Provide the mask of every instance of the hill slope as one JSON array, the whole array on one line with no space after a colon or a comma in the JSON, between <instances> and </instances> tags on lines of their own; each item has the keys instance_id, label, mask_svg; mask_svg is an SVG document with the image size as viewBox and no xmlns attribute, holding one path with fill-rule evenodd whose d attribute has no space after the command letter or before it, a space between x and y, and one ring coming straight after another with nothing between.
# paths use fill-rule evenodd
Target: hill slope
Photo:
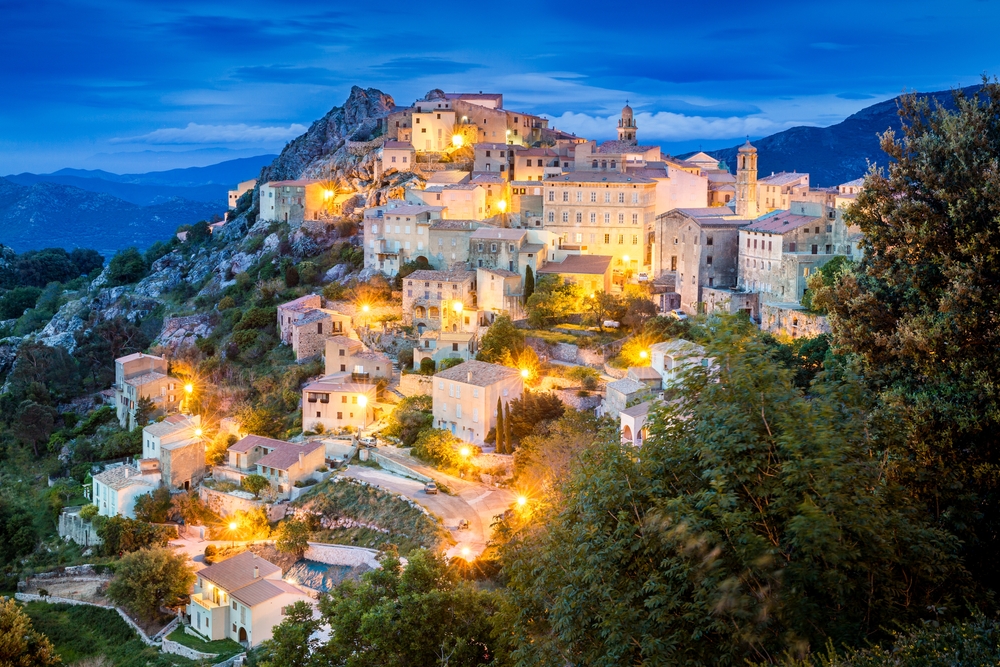
<instances>
[{"instance_id":1,"label":"hill slope","mask_svg":"<svg viewBox=\"0 0 1000 667\"><path fill-rule=\"evenodd\" d=\"M141 207L107 194L90 192L74 187L50 183L39 183L29 186L22 186L0 178L0 242L19 252L46 247L93 248L110 257L116 250L134 245L143 249L156 241L168 239L179 225L193 223L224 211L223 206L174 198L152 206Z\"/></svg>"},{"instance_id":2,"label":"hill slope","mask_svg":"<svg viewBox=\"0 0 1000 667\"><path fill-rule=\"evenodd\" d=\"M794 171L809 173L811 184L817 186L832 186L861 177L867 172L868 162L883 165L887 163L887 155L880 149L878 135L889 129L899 130L901 126L897 113L897 97L863 109L837 124L824 128L799 126L752 142L758 148L758 174L761 178L773 172ZM734 170L738 145L730 148L707 152L725 162ZM948 108L954 108L951 90L920 94L935 99ZM976 92L979 85L962 89L966 96Z\"/></svg>"}]
</instances>

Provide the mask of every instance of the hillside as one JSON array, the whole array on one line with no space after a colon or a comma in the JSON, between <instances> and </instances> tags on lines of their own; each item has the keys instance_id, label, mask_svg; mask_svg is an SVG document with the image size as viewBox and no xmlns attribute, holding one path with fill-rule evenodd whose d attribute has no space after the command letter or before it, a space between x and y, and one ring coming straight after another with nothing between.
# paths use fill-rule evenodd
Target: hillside
<instances>
[{"instance_id":1,"label":"hillside","mask_svg":"<svg viewBox=\"0 0 1000 667\"><path fill-rule=\"evenodd\" d=\"M817 186L832 186L861 177L867 171L869 162L884 165L888 159L879 146L878 135L889 129L899 130L900 123L897 113L897 97L858 111L841 122L825 128L799 126L753 141L758 150L758 174L762 177L772 172L793 171L810 173L810 184ZM735 169L737 145L730 148L706 152L726 162L731 169ZM948 108L954 108L951 90L922 94L935 99ZM978 91L979 85L962 89L968 95Z\"/></svg>"},{"instance_id":2,"label":"hillside","mask_svg":"<svg viewBox=\"0 0 1000 667\"><path fill-rule=\"evenodd\" d=\"M275 159L276 155L263 155L255 157L231 160L204 167L196 167L138 174L119 174L98 170L62 169L50 174L21 173L4 177L8 181L22 185L32 185L44 182L76 187L87 191L107 194L139 206L150 206L160 204L174 198L210 203L220 207L227 206L227 191L235 187L237 183L255 177L262 167Z\"/></svg>"},{"instance_id":3,"label":"hillside","mask_svg":"<svg viewBox=\"0 0 1000 667\"><path fill-rule=\"evenodd\" d=\"M169 238L180 225L193 223L224 212L226 206L175 198L150 206L143 207L103 193L90 192L76 187L42 182L27 187L0 178L0 242L19 252L47 247L94 248L109 258L118 249L133 246L144 248L156 241Z\"/></svg>"}]
</instances>

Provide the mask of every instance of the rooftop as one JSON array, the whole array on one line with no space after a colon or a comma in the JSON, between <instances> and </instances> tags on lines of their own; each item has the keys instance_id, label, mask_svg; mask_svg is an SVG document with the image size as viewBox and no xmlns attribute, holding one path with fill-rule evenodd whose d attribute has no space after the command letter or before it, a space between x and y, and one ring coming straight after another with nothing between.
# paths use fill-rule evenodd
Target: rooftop
<instances>
[{"instance_id":1,"label":"rooftop","mask_svg":"<svg viewBox=\"0 0 1000 667\"><path fill-rule=\"evenodd\" d=\"M781 234L792 231L821 219L818 217L794 214L787 211L781 211L781 212L755 221L745 228L746 231L759 232L775 234Z\"/></svg>"},{"instance_id":2,"label":"rooftop","mask_svg":"<svg viewBox=\"0 0 1000 667\"><path fill-rule=\"evenodd\" d=\"M653 404L653 401L646 401L621 411L620 414L626 416L634 418L644 416L648 414Z\"/></svg>"},{"instance_id":3,"label":"rooftop","mask_svg":"<svg viewBox=\"0 0 1000 667\"><path fill-rule=\"evenodd\" d=\"M152 487L156 486L157 484L141 477L141 472L136 468L130 465L122 465L107 469L99 474L93 476L93 479L116 491L135 485L140 485Z\"/></svg>"},{"instance_id":4,"label":"rooftop","mask_svg":"<svg viewBox=\"0 0 1000 667\"><path fill-rule=\"evenodd\" d=\"M610 267L613 257L597 255L569 255L560 263L547 263L537 270L537 274L581 274L604 275Z\"/></svg>"},{"instance_id":5,"label":"rooftop","mask_svg":"<svg viewBox=\"0 0 1000 667\"><path fill-rule=\"evenodd\" d=\"M384 212L384 218L388 219L390 215L393 216L403 216L408 215L413 216L426 213L441 212L444 207L437 206L421 205L410 204L412 205L404 205L393 208L386 209Z\"/></svg>"},{"instance_id":6,"label":"rooftop","mask_svg":"<svg viewBox=\"0 0 1000 667\"><path fill-rule=\"evenodd\" d=\"M450 219L434 220L430 228L432 230L472 230L482 226L490 226L480 221L472 220Z\"/></svg>"},{"instance_id":7,"label":"rooftop","mask_svg":"<svg viewBox=\"0 0 1000 667\"><path fill-rule=\"evenodd\" d=\"M685 339L679 338L658 343L651 346L651 350L655 352L661 352L666 356L670 356L674 357L679 355L690 356L703 356L706 350L701 346Z\"/></svg>"},{"instance_id":8,"label":"rooftop","mask_svg":"<svg viewBox=\"0 0 1000 667\"><path fill-rule=\"evenodd\" d=\"M323 443L319 441L313 441L300 444L288 443L283 443L266 455L257 461L257 465L282 470L286 470L299 461L299 454L304 455L309 454L316 450L324 447Z\"/></svg>"},{"instance_id":9,"label":"rooftop","mask_svg":"<svg viewBox=\"0 0 1000 667\"><path fill-rule=\"evenodd\" d=\"M125 380L125 383L138 387L147 384L161 380L168 377L166 374L157 372L150 372Z\"/></svg>"},{"instance_id":10,"label":"rooftop","mask_svg":"<svg viewBox=\"0 0 1000 667\"><path fill-rule=\"evenodd\" d=\"M456 183L454 184L449 184L444 186L443 190L447 191L460 190L467 191L471 191L481 187L479 184L473 183Z\"/></svg>"},{"instance_id":11,"label":"rooftop","mask_svg":"<svg viewBox=\"0 0 1000 667\"><path fill-rule=\"evenodd\" d=\"M352 376L351 372L345 372L341 373L335 373L318 379L305 385L302 391L311 392L346 393L367 394L372 393L374 385L356 383L349 381Z\"/></svg>"},{"instance_id":12,"label":"rooftop","mask_svg":"<svg viewBox=\"0 0 1000 667\"><path fill-rule=\"evenodd\" d=\"M545 248L544 244L530 243L522 245L521 252L535 254L543 251Z\"/></svg>"},{"instance_id":13,"label":"rooftop","mask_svg":"<svg viewBox=\"0 0 1000 667\"><path fill-rule=\"evenodd\" d=\"M433 377L484 387L489 386L498 382L521 377L520 373L515 369L500 365L474 360L469 360L438 373Z\"/></svg>"},{"instance_id":14,"label":"rooftop","mask_svg":"<svg viewBox=\"0 0 1000 667\"><path fill-rule=\"evenodd\" d=\"M802 178L808 179L808 173L783 172L779 172L759 179L757 183L775 186L787 185L799 182Z\"/></svg>"},{"instance_id":15,"label":"rooftop","mask_svg":"<svg viewBox=\"0 0 1000 667\"><path fill-rule=\"evenodd\" d=\"M498 268L487 268L481 267L477 270L479 270L496 275L504 277L520 277L520 274L506 269Z\"/></svg>"},{"instance_id":16,"label":"rooftop","mask_svg":"<svg viewBox=\"0 0 1000 667\"><path fill-rule=\"evenodd\" d=\"M213 583L231 594L268 576L281 571L280 567L256 555L249 550L209 566L199 571L198 576ZM254 578L254 570L256 566L258 576Z\"/></svg>"},{"instance_id":17,"label":"rooftop","mask_svg":"<svg viewBox=\"0 0 1000 667\"><path fill-rule=\"evenodd\" d=\"M493 143L486 142L482 143L477 143L473 145L476 150L511 150L515 148L513 145L509 145L504 143Z\"/></svg>"},{"instance_id":18,"label":"rooftop","mask_svg":"<svg viewBox=\"0 0 1000 667\"><path fill-rule=\"evenodd\" d=\"M661 380L662 377L658 371L648 366L636 366L628 368L628 373L631 378L639 381L648 380Z\"/></svg>"},{"instance_id":19,"label":"rooftop","mask_svg":"<svg viewBox=\"0 0 1000 667\"><path fill-rule=\"evenodd\" d=\"M250 451L256 447L273 448L286 444L284 441L278 440L257 435L247 435L228 448L228 451L237 452L246 452Z\"/></svg>"},{"instance_id":20,"label":"rooftop","mask_svg":"<svg viewBox=\"0 0 1000 667\"><path fill-rule=\"evenodd\" d=\"M413 146L410 142L389 140L384 143L383 147L390 149L406 149L413 150Z\"/></svg>"},{"instance_id":21,"label":"rooftop","mask_svg":"<svg viewBox=\"0 0 1000 667\"><path fill-rule=\"evenodd\" d=\"M660 146L644 145L634 145L627 142L613 140L601 143L597 148L597 153L610 154L635 153L643 153L655 150L658 154L660 151Z\"/></svg>"},{"instance_id":22,"label":"rooftop","mask_svg":"<svg viewBox=\"0 0 1000 667\"><path fill-rule=\"evenodd\" d=\"M308 309L302 317L292 321L290 326L297 327L317 322L324 321L330 318L330 313L327 312L321 309Z\"/></svg>"},{"instance_id":23,"label":"rooftop","mask_svg":"<svg viewBox=\"0 0 1000 667\"><path fill-rule=\"evenodd\" d=\"M252 607L277 597L288 594L306 597L306 593L291 584L279 579L258 579L250 584L231 592L231 596L246 605Z\"/></svg>"},{"instance_id":24,"label":"rooftop","mask_svg":"<svg viewBox=\"0 0 1000 667\"><path fill-rule=\"evenodd\" d=\"M476 172L471 182L477 183L500 184L505 182L503 178L498 173L488 172Z\"/></svg>"},{"instance_id":25,"label":"rooftop","mask_svg":"<svg viewBox=\"0 0 1000 667\"><path fill-rule=\"evenodd\" d=\"M465 282L470 280L474 280L476 274L472 271L461 269L454 270L419 270L412 273L405 280L452 282Z\"/></svg>"},{"instance_id":26,"label":"rooftop","mask_svg":"<svg viewBox=\"0 0 1000 667\"><path fill-rule=\"evenodd\" d=\"M557 182L588 183L599 183L603 182L614 183L623 183L652 184L654 181L645 177L620 173L621 172L600 172L577 171L568 173L547 176L544 181L551 184Z\"/></svg>"},{"instance_id":27,"label":"rooftop","mask_svg":"<svg viewBox=\"0 0 1000 667\"><path fill-rule=\"evenodd\" d=\"M116 359L116 363L122 364L142 359L150 359L161 360L164 358L153 355L145 354L140 352L127 355Z\"/></svg>"},{"instance_id":28,"label":"rooftop","mask_svg":"<svg viewBox=\"0 0 1000 667\"><path fill-rule=\"evenodd\" d=\"M632 379L625 378L610 383L606 386L608 390L613 390L626 395L635 393L649 389L647 385Z\"/></svg>"},{"instance_id":29,"label":"rooftop","mask_svg":"<svg viewBox=\"0 0 1000 667\"><path fill-rule=\"evenodd\" d=\"M352 348L363 347L363 343L359 340L342 335L335 335L327 338L326 341L331 342L335 344Z\"/></svg>"},{"instance_id":30,"label":"rooftop","mask_svg":"<svg viewBox=\"0 0 1000 667\"><path fill-rule=\"evenodd\" d=\"M319 295L311 294L307 294L291 301L285 303L278 306L279 309L288 310L301 310L316 307L308 304L315 304L316 300L320 298Z\"/></svg>"},{"instance_id":31,"label":"rooftop","mask_svg":"<svg viewBox=\"0 0 1000 667\"><path fill-rule=\"evenodd\" d=\"M266 184L268 186L306 186L316 184L321 181L318 179L300 179L296 180L271 181Z\"/></svg>"},{"instance_id":32,"label":"rooftop","mask_svg":"<svg viewBox=\"0 0 1000 667\"><path fill-rule=\"evenodd\" d=\"M464 182L468 180L470 176L469 172L457 170L443 170L431 174L426 181L427 185L436 184L443 184Z\"/></svg>"},{"instance_id":33,"label":"rooftop","mask_svg":"<svg viewBox=\"0 0 1000 667\"><path fill-rule=\"evenodd\" d=\"M181 414L175 414L168 417L159 422L153 423L144 427L143 431L149 435L156 437L161 437L184 429L195 428L199 425L201 419Z\"/></svg>"},{"instance_id":34,"label":"rooftop","mask_svg":"<svg viewBox=\"0 0 1000 667\"><path fill-rule=\"evenodd\" d=\"M513 240L519 240L526 236L526 230L522 229L500 228L491 227L487 228L482 228L475 231L470 238L475 239L490 239Z\"/></svg>"}]
</instances>

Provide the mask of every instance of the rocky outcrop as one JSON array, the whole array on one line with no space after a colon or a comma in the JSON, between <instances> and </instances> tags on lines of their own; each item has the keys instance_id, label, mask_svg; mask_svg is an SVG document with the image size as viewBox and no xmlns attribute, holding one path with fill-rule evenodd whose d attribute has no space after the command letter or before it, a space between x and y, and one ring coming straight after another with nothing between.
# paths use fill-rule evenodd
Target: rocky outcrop
<instances>
[{"instance_id":1,"label":"rocky outcrop","mask_svg":"<svg viewBox=\"0 0 1000 667\"><path fill-rule=\"evenodd\" d=\"M41 331L35 336L36 340L50 347L63 347L68 353L72 354L76 347L75 333L85 327L84 315L89 315L89 310L84 299L79 299L68 302L62 306Z\"/></svg>"},{"instance_id":2,"label":"rocky outcrop","mask_svg":"<svg viewBox=\"0 0 1000 667\"><path fill-rule=\"evenodd\" d=\"M161 331L153 345L167 348L172 354L183 348L193 346L199 338L210 336L213 328L210 314L200 314L191 316L170 318L165 319Z\"/></svg>"}]
</instances>

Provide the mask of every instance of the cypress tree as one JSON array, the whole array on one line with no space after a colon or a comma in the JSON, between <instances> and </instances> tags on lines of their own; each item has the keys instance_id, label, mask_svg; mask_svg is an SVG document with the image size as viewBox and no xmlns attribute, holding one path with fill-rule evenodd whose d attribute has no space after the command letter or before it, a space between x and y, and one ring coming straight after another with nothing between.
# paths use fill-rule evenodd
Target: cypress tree
<instances>
[{"instance_id":1,"label":"cypress tree","mask_svg":"<svg viewBox=\"0 0 1000 667\"><path fill-rule=\"evenodd\" d=\"M511 422L510 415L510 407L509 403L505 406L506 410L506 413L504 421L504 437L507 453L512 454L514 453L514 445L511 439L511 435L510 426Z\"/></svg>"},{"instance_id":2,"label":"cypress tree","mask_svg":"<svg viewBox=\"0 0 1000 667\"><path fill-rule=\"evenodd\" d=\"M524 283L524 293L523 297L525 304L529 297L533 294L535 285L533 270L529 264L526 268Z\"/></svg>"},{"instance_id":3,"label":"cypress tree","mask_svg":"<svg viewBox=\"0 0 1000 667\"><path fill-rule=\"evenodd\" d=\"M500 397L497 398L497 417L495 430L496 434L496 452L502 454L506 454L504 443L504 418L502 401Z\"/></svg>"}]
</instances>

